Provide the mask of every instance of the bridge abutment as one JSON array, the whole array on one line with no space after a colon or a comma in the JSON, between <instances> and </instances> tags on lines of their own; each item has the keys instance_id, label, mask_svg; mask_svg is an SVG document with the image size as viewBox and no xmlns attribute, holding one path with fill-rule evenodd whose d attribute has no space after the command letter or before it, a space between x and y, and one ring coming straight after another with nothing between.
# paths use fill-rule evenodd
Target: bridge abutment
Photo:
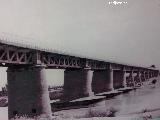
<instances>
[{"instance_id":1,"label":"bridge abutment","mask_svg":"<svg viewBox=\"0 0 160 120\"><path fill-rule=\"evenodd\" d=\"M46 81L45 74L45 70L44 66L36 66L32 67L20 67L22 68L14 67L9 67L7 71L8 89L8 114L9 119L10 119L16 116L16 115L21 116L25 115L31 117L38 116L42 116L50 120L51 118L51 109L49 97L48 87Z\"/></svg>"},{"instance_id":2,"label":"bridge abutment","mask_svg":"<svg viewBox=\"0 0 160 120\"><path fill-rule=\"evenodd\" d=\"M64 73L64 95L63 99L64 101L68 101L76 99L83 97L87 97L92 96L95 94L92 91L92 83L93 71L89 69L66 69Z\"/></svg>"}]
</instances>

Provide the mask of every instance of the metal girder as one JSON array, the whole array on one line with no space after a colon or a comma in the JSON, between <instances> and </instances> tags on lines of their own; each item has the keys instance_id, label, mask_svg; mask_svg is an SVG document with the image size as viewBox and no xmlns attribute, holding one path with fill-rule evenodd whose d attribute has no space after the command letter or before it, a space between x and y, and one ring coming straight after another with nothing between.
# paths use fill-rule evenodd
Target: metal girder
<instances>
[{"instance_id":1,"label":"metal girder","mask_svg":"<svg viewBox=\"0 0 160 120\"><path fill-rule=\"evenodd\" d=\"M3 47L5 46L1 46L0 49L0 63L4 63L17 64L32 64L32 53L31 53L27 50L23 50L12 47L7 46Z\"/></svg>"},{"instance_id":2,"label":"metal girder","mask_svg":"<svg viewBox=\"0 0 160 120\"><path fill-rule=\"evenodd\" d=\"M43 64L47 67L45 68L60 68L64 69L69 68L73 68L78 69L83 68L97 70L113 69L114 70L125 70L126 72L135 71L135 72L140 71L147 71L154 72L155 75L157 70L155 70L139 67L126 65L115 63L113 63L102 61L92 59L77 57L68 55L60 54L42 50L29 48L13 45L12 45L5 43L1 43L0 41L0 66L4 66L4 67L11 64L12 65L34 65ZM159 71L156 73L159 74ZM3 64L4 63L6 64Z\"/></svg>"},{"instance_id":3,"label":"metal girder","mask_svg":"<svg viewBox=\"0 0 160 120\"><path fill-rule=\"evenodd\" d=\"M47 65L49 67L54 67L65 68L69 68L67 67L72 68L82 68L84 66L84 62L83 59L76 57L74 57L62 55L57 54L45 53L41 52L43 53L40 53L40 59L42 63L43 64Z\"/></svg>"}]
</instances>

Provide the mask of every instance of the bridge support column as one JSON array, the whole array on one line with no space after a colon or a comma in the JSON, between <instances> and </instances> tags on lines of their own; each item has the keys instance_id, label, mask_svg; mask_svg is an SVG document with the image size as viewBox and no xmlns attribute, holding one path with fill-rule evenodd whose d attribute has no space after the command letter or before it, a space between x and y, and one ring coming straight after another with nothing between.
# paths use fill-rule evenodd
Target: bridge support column
<instances>
[{"instance_id":1,"label":"bridge support column","mask_svg":"<svg viewBox=\"0 0 160 120\"><path fill-rule=\"evenodd\" d=\"M153 72L151 70L151 78L153 78Z\"/></svg>"},{"instance_id":2,"label":"bridge support column","mask_svg":"<svg viewBox=\"0 0 160 120\"><path fill-rule=\"evenodd\" d=\"M129 86L131 87L135 87L135 83L133 73L135 72L131 71L130 70L129 81L130 81Z\"/></svg>"},{"instance_id":3,"label":"bridge support column","mask_svg":"<svg viewBox=\"0 0 160 120\"><path fill-rule=\"evenodd\" d=\"M155 78L156 76L156 72L154 70L153 75Z\"/></svg>"},{"instance_id":4,"label":"bridge support column","mask_svg":"<svg viewBox=\"0 0 160 120\"><path fill-rule=\"evenodd\" d=\"M150 70L149 74L149 78L152 78L152 74Z\"/></svg>"},{"instance_id":5,"label":"bridge support column","mask_svg":"<svg viewBox=\"0 0 160 120\"><path fill-rule=\"evenodd\" d=\"M148 81L150 78L150 72L148 70L147 75Z\"/></svg>"},{"instance_id":6,"label":"bridge support column","mask_svg":"<svg viewBox=\"0 0 160 120\"><path fill-rule=\"evenodd\" d=\"M145 71L145 79L146 81L150 78L148 78L148 73L149 72Z\"/></svg>"},{"instance_id":7,"label":"bridge support column","mask_svg":"<svg viewBox=\"0 0 160 120\"><path fill-rule=\"evenodd\" d=\"M152 72L152 77L154 77L154 72Z\"/></svg>"},{"instance_id":8,"label":"bridge support column","mask_svg":"<svg viewBox=\"0 0 160 120\"><path fill-rule=\"evenodd\" d=\"M125 89L127 86L126 73L126 71L124 69L122 72L122 75L123 83L122 85Z\"/></svg>"},{"instance_id":9,"label":"bridge support column","mask_svg":"<svg viewBox=\"0 0 160 120\"><path fill-rule=\"evenodd\" d=\"M111 67L108 71L108 75L109 83L108 89L111 91L115 90L114 89L114 85L113 76L113 69Z\"/></svg>"},{"instance_id":10,"label":"bridge support column","mask_svg":"<svg viewBox=\"0 0 160 120\"><path fill-rule=\"evenodd\" d=\"M145 76L145 72L143 71L141 71L141 80L142 82L146 81Z\"/></svg>"},{"instance_id":11,"label":"bridge support column","mask_svg":"<svg viewBox=\"0 0 160 120\"><path fill-rule=\"evenodd\" d=\"M141 75L140 71L137 71L137 75L134 77L135 85L141 86L142 84Z\"/></svg>"},{"instance_id":12,"label":"bridge support column","mask_svg":"<svg viewBox=\"0 0 160 120\"><path fill-rule=\"evenodd\" d=\"M152 72L152 77L154 77L154 72Z\"/></svg>"},{"instance_id":13,"label":"bridge support column","mask_svg":"<svg viewBox=\"0 0 160 120\"><path fill-rule=\"evenodd\" d=\"M113 81L113 71L112 69L109 69L105 70L95 70L93 74L92 84L94 93L100 93L114 90Z\"/></svg>"},{"instance_id":14,"label":"bridge support column","mask_svg":"<svg viewBox=\"0 0 160 120\"><path fill-rule=\"evenodd\" d=\"M22 68L16 67L9 67L7 71L8 89L8 114L9 120L17 115L19 116L26 115L30 117L38 116L42 116L49 120L51 119L51 109L49 97L48 87L46 81L45 74L45 70L44 66L36 66L32 67L20 67Z\"/></svg>"},{"instance_id":15,"label":"bridge support column","mask_svg":"<svg viewBox=\"0 0 160 120\"><path fill-rule=\"evenodd\" d=\"M143 84L142 79L141 75L142 76L141 72L139 71L138 75L141 87Z\"/></svg>"},{"instance_id":16,"label":"bridge support column","mask_svg":"<svg viewBox=\"0 0 160 120\"><path fill-rule=\"evenodd\" d=\"M92 81L93 71L88 69L66 69L64 73L64 95L63 99L64 101L68 101L76 99L83 97L87 97L92 96L95 94L92 91Z\"/></svg>"},{"instance_id":17,"label":"bridge support column","mask_svg":"<svg viewBox=\"0 0 160 120\"><path fill-rule=\"evenodd\" d=\"M154 76L154 72L152 72L152 79Z\"/></svg>"},{"instance_id":18,"label":"bridge support column","mask_svg":"<svg viewBox=\"0 0 160 120\"><path fill-rule=\"evenodd\" d=\"M109 77L107 73L109 71L105 70L96 70L93 72L92 87L94 88L92 88L95 94L105 92L110 90L109 87L109 81L108 77Z\"/></svg>"},{"instance_id":19,"label":"bridge support column","mask_svg":"<svg viewBox=\"0 0 160 120\"><path fill-rule=\"evenodd\" d=\"M155 77L158 77L160 74L160 72L158 71L155 72Z\"/></svg>"},{"instance_id":20,"label":"bridge support column","mask_svg":"<svg viewBox=\"0 0 160 120\"><path fill-rule=\"evenodd\" d=\"M126 75L126 71L124 70L122 71L123 79L123 85L122 85L125 89L127 86L127 82Z\"/></svg>"}]
</instances>

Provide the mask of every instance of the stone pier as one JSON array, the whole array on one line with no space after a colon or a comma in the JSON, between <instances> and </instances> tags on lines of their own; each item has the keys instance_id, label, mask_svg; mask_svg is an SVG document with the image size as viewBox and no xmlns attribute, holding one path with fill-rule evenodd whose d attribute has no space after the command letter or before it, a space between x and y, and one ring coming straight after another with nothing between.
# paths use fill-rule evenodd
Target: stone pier
<instances>
[{"instance_id":1,"label":"stone pier","mask_svg":"<svg viewBox=\"0 0 160 120\"><path fill-rule=\"evenodd\" d=\"M128 81L128 86L131 87L135 87L134 74L133 76L134 72L132 71L129 72Z\"/></svg>"},{"instance_id":2,"label":"stone pier","mask_svg":"<svg viewBox=\"0 0 160 120\"><path fill-rule=\"evenodd\" d=\"M94 93L97 93L95 94L99 93L106 92L114 90L113 83L113 70L111 69L108 69L104 70L95 70L93 74L92 85L92 86Z\"/></svg>"},{"instance_id":3,"label":"stone pier","mask_svg":"<svg viewBox=\"0 0 160 120\"><path fill-rule=\"evenodd\" d=\"M126 70L124 68L122 71L122 75L123 83L122 85L125 89L127 87L127 83L126 74Z\"/></svg>"},{"instance_id":4,"label":"stone pier","mask_svg":"<svg viewBox=\"0 0 160 120\"><path fill-rule=\"evenodd\" d=\"M109 83L108 88L111 92L112 91L114 90L114 80L113 76L114 78L113 69L111 68L107 70L109 71L107 72L108 76Z\"/></svg>"},{"instance_id":5,"label":"stone pier","mask_svg":"<svg viewBox=\"0 0 160 120\"><path fill-rule=\"evenodd\" d=\"M106 70L96 70L93 72L92 87L92 88L95 94L105 92L110 90L109 87L110 83L109 85L109 78L108 80L109 76L110 75L108 75Z\"/></svg>"},{"instance_id":6,"label":"stone pier","mask_svg":"<svg viewBox=\"0 0 160 120\"><path fill-rule=\"evenodd\" d=\"M124 80L124 72L121 70L114 70L113 75L113 79L114 83L113 81L114 85L115 90L116 89L123 88L124 86L123 81L124 83L125 78Z\"/></svg>"},{"instance_id":7,"label":"stone pier","mask_svg":"<svg viewBox=\"0 0 160 120\"><path fill-rule=\"evenodd\" d=\"M134 76L135 85L141 86L142 84L141 74L140 71L137 71L136 74L135 78Z\"/></svg>"},{"instance_id":8,"label":"stone pier","mask_svg":"<svg viewBox=\"0 0 160 120\"><path fill-rule=\"evenodd\" d=\"M145 75L144 71L141 71L141 77L140 75L141 79L142 82L146 81L145 76Z\"/></svg>"},{"instance_id":9,"label":"stone pier","mask_svg":"<svg viewBox=\"0 0 160 120\"><path fill-rule=\"evenodd\" d=\"M148 79L147 71L144 71L145 80L147 81Z\"/></svg>"},{"instance_id":10,"label":"stone pier","mask_svg":"<svg viewBox=\"0 0 160 120\"><path fill-rule=\"evenodd\" d=\"M49 120L51 119L51 109L49 97L48 87L46 81L45 74L45 70L44 66L23 67L17 67L19 66L15 67L9 67L7 71L8 89L8 109L9 119L10 119L17 115L22 116L22 115L26 115L31 117L36 116L43 116Z\"/></svg>"},{"instance_id":11,"label":"stone pier","mask_svg":"<svg viewBox=\"0 0 160 120\"><path fill-rule=\"evenodd\" d=\"M152 78L152 74L153 73L149 72L149 78Z\"/></svg>"},{"instance_id":12,"label":"stone pier","mask_svg":"<svg viewBox=\"0 0 160 120\"><path fill-rule=\"evenodd\" d=\"M93 96L95 94L92 91L92 83L93 71L89 69L66 69L64 73L64 98L63 96L62 101L68 101L80 98L85 97Z\"/></svg>"},{"instance_id":13,"label":"stone pier","mask_svg":"<svg viewBox=\"0 0 160 120\"><path fill-rule=\"evenodd\" d=\"M152 78L150 76L150 71L148 71L148 75L147 73L148 77L148 79Z\"/></svg>"}]
</instances>

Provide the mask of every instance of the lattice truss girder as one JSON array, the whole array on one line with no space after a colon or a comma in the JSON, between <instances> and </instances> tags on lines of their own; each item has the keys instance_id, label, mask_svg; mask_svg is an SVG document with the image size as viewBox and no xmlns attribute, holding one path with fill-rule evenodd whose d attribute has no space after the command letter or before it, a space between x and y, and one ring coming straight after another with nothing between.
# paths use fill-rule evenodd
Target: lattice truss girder
<instances>
[{"instance_id":1,"label":"lattice truss girder","mask_svg":"<svg viewBox=\"0 0 160 120\"><path fill-rule=\"evenodd\" d=\"M84 68L99 69L104 69L106 68L106 64L105 62L101 62L94 60L92 60L81 58L76 57L72 56L63 55L55 54L51 54L41 53L41 58L40 58L42 63L46 64L47 65L53 67L51 66L63 67L67 67L80 68Z\"/></svg>"},{"instance_id":2,"label":"lattice truss girder","mask_svg":"<svg viewBox=\"0 0 160 120\"><path fill-rule=\"evenodd\" d=\"M42 63L50 67L71 67L78 68L82 68L84 63L83 59L75 57L65 56L66 55L53 54L47 53L49 54L45 53L41 53L40 55L40 59Z\"/></svg>"},{"instance_id":3,"label":"lattice truss girder","mask_svg":"<svg viewBox=\"0 0 160 120\"><path fill-rule=\"evenodd\" d=\"M40 64L44 64L48 67L52 67L71 68L80 68L99 69L110 69L110 65L112 69L120 70L133 71L131 70L137 71L143 71L143 73L141 72L142 76L149 76L149 71L154 73L150 73L150 76L156 76L160 73L159 72L158 70L149 70L145 68L139 68L132 66L125 65L113 63L108 63L108 62L90 59L77 57L73 56L55 53L50 52L42 50L35 49L23 47L12 45L1 43L0 44L0 64L3 65L3 63L12 64L22 64L29 65L27 64L33 65Z\"/></svg>"},{"instance_id":4,"label":"lattice truss girder","mask_svg":"<svg viewBox=\"0 0 160 120\"><path fill-rule=\"evenodd\" d=\"M3 45L0 45L0 62L3 63L7 63L22 64L31 64L32 62L32 54L27 49L23 49L11 47L6 45L7 46Z\"/></svg>"}]
</instances>

